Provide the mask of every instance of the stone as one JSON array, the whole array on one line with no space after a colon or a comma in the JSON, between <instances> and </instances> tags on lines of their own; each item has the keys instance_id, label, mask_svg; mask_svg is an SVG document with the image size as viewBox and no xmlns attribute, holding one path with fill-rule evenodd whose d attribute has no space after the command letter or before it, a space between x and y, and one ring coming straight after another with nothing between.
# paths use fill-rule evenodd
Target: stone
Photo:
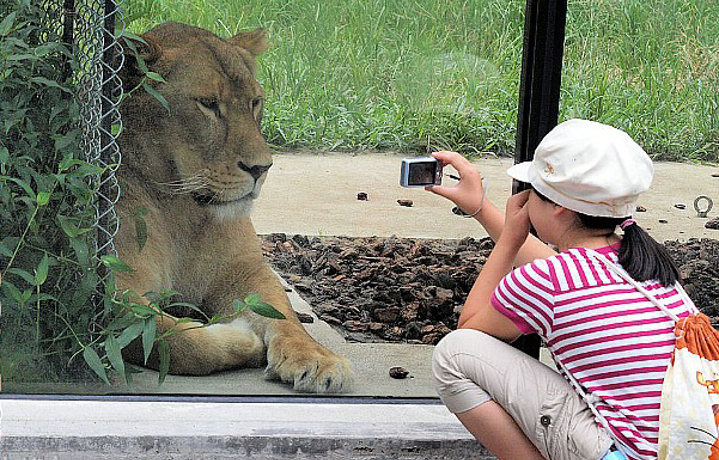
<instances>
[{"instance_id":1,"label":"stone","mask_svg":"<svg viewBox=\"0 0 719 460\"><path fill-rule=\"evenodd\" d=\"M719 217L715 217L705 223L705 228L715 230L719 230Z\"/></svg>"},{"instance_id":2,"label":"stone","mask_svg":"<svg viewBox=\"0 0 719 460\"><path fill-rule=\"evenodd\" d=\"M405 321L410 322L414 321L418 317L418 313L420 308L420 302L411 302L406 304L400 313L401 316Z\"/></svg>"},{"instance_id":3,"label":"stone","mask_svg":"<svg viewBox=\"0 0 719 460\"><path fill-rule=\"evenodd\" d=\"M389 369L389 374L391 378L398 379L404 379L409 375L409 371L408 371L404 368L400 366L396 366Z\"/></svg>"},{"instance_id":4,"label":"stone","mask_svg":"<svg viewBox=\"0 0 719 460\"><path fill-rule=\"evenodd\" d=\"M413 205L413 201L411 200L397 200L397 202L400 206L407 207L412 207Z\"/></svg>"},{"instance_id":5,"label":"stone","mask_svg":"<svg viewBox=\"0 0 719 460\"><path fill-rule=\"evenodd\" d=\"M314 323L314 317L311 315L306 313L300 312L296 312L295 310L295 314L297 315L299 322L305 324L309 324Z\"/></svg>"},{"instance_id":6,"label":"stone","mask_svg":"<svg viewBox=\"0 0 719 460\"><path fill-rule=\"evenodd\" d=\"M338 318L325 314L319 316L320 319L325 322L332 325L341 325L342 323Z\"/></svg>"}]
</instances>

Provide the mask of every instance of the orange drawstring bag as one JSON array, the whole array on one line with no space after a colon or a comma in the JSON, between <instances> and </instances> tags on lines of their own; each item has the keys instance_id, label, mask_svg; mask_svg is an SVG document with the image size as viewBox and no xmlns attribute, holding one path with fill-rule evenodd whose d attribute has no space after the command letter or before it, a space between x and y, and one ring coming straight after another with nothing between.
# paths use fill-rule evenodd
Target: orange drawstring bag
<instances>
[{"instance_id":1,"label":"orange drawstring bag","mask_svg":"<svg viewBox=\"0 0 719 460\"><path fill-rule=\"evenodd\" d=\"M662 389L660 416L659 449L659 460L700 459L719 460L719 331L713 328L708 317L701 312L677 321L675 332L677 339L671 362L666 374Z\"/></svg>"}]
</instances>

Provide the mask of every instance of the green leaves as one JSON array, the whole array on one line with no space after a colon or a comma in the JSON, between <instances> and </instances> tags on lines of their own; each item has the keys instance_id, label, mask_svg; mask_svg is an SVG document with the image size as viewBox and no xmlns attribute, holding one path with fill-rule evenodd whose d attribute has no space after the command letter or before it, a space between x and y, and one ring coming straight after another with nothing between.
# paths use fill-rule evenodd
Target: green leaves
<instances>
[{"instance_id":1,"label":"green leaves","mask_svg":"<svg viewBox=\"0 0 719 460\"><path fill-rule=\"evenodd\" d=\"M16 12L12 12L6 16L0 23L0 36L4 37L8 35L12 28L17 14Z\"/></svg>"},{"instance_id":2,"label":"green leaves","mask_svg":"<svg viewBox=\"0 0 719 460\"><path fill-rule=\"evenodd\" d=\"M44 77L32 77L31 81L38 84L43 85L54 88L56 88L69 94L73 94L71 90L61 85L55 81L49 79Z\"/></svg>"},{"instance_id":3,"label":"green leaves","mask_svg":"<svg viewBox=\"0 0 719 460\"><path fill-rule=\"evenodd\" d=\"M146 92L160 102L169 115L171 113L169 104L165 97L149 84L148 81L154 81L163 84L167 83L165 79L158 73L149 70L145 62L137 48L135 41L148 45L146 41L140 37L128 31L124 31L123 35L126 39L123 43L132 51L139 70L145 75L140 85Z\"/></svg>"},{"instance_id":4,"label":"green leaves","mask_svg":"<svg viewBox=\"0 0 719 460\"><path fill-rule=\"evenodd\" d=\"M142 337L142 341L144 357L144 362L146 365L150 355L153 347L157 330L156 325L156 319L154 316L146 319L143 326Z\"/></svg>"},{"instance_id":5,"label":"green leaves","mask_svg":"<svg viewBox=\"0 0 719 460\"><path fill-rule=\"evenodd\" d=\"M169 343L165 340L159 340L157 344L159 356L159 375L158 384L162 385L169 371L170 361Z\"/></svg>"},{"instance_id":6,"label":"green leaves","mask_svg":"<svg viewBox=\"0 0 719 460\"><path fill-rule=\"evenodd\" d=\"M260 302L260 303L254 305L250 305L249 308L258 315L274 319L286 319L285 315L280 312L270 305L265 303Z\"/></svg>"},{"instance_id":7,"label":"green leaves","mask_svg":"<svg viewBox=\"0 0 719 460\"><path fill-rule=\"evenodd\" d=\"M139 207L133 212L133 216L139 252L143 252L142 251L147 241L147 226L146 222L144 218L150 211L145 207Z\"/></svg>"},{"instance_id":8,"label":"green leaves","mask_svg":"<svg viewBox=\"0 0 719 460\"><path fill-rule=\"evenodd\" d=\"M145 322L135 322L123 330L117 340L117 344L121 350L142 334L145 326Z\"/></svg>"},{"instance_id":9,"label":"green leaves","mask_svg":"<svg viewBox=\"0 0 719 460\"><path fill-rule=\"evenodd\" d=\"M166 110L168 114L171 114L169 104L165 97L147 83L142 83L142 88L149 94L161 103L161 104Z\"/></svg>"},{"instance_id":10,"label":"green leaves","mask_svg":"<svg viewBox=\"0 0 719 460\"><path fill-rule=\"evenodd\" d=\"M149 71L145 73L145 74L147 78L156 81L163 83L167 83L165 79L159 74L155 72Z\"/></svg>"},{"instance_id":11,"label":"green leaves","mask_svg":"<svg viewBox=\"0 0 719 460\"><path fill-rule=\"evenodd\" d=\"M42 2L12 2L0 7L0 180L0 257L2 261L3 280L0 286L0 302L3 306L3 325L12 325L13 334L0 334L0 343L4 359L14 363L15 378L21 381L28 378L72 379L92 371L106 379L102 359L109 363L96 344L88 346L90 325L95 314L89 310L91 296L99 282L87 241L95 218L92 200L95 190L95 179L102 170L87 163L79 144L78 105L75 98L77 78L67 78L65 70L79 67L73 54L54 31L41 28ZM74 357L81 354L86 364Z\"/></svg>"},{"instance_id":12,"label":"green leaves","mask_svg":"<svg viewBox=\"0 0 719 460\"><path fill-rule=\"evenodd\" d=\"M238 314L248 308L255 313L261 316L274 319L286 319L285 315L268 303L262 302L260 294L254 293L245 297L244 301L237 299L233 301L232 307Z\"/></svg>"},{"instance_id":13,"label":"green leaves","mask_svg":"<svg viewBox=\"0 0 719 460\"><path fill-rule=\"evenodd\" d=\"M106 255L101 257L101 260L104 265L114 271L123 272L133 273L135 270L117 257L112 255Z\"/></svg>"},{"instance_id":14,"label":"green leaves","mask_svg":"<svg viewBox=\"0 0 719 460\"><path fill-rule=\"evenodd\" d=\"M83 350L83 357L88 366L92 369L99 378L107 384L110 385L106 370L102 361L96 351L89 346L85 346Z\"/></svg>"},{"instance_id":15,"label":"green leaves","mask_svg":"<svg viewBox=\"0 0 719 460\"><path fill-rule=\"evenodd\" d=\"M67 236L74 238L78 236L82 235L91 231L91 228L80 228L76 223L77 219L58 214L57 216L57 220L60 226Z\"/></svg>"},{"instance_id":16,"label":"green leaves","mask_svg":"<svg viewBox=\"0 0 719 460\"><path fill-rule=\"evenodd\" d=\"M49 202L51 195L51 193L47 192L39 192L36 197L36 199L38 207L42 207L47 205Z\"/></svg>"},{"instance_id":17,"label":"green leaves","mask_svg":"<svg viewBox=\"0 0 719 460\"><path fill-rule=\"evenodd\" d=\"M41 261L35 273L35 286L39 287L43 285L47 279L48 272L49 266L49 259L46 254Z\"/></svg>"},{"instance_id":18,"label":"green leaves","mask_svg":"<svg viewBox=\"0 0 719 460\"><path fill-rule=\"evenodd\" d=\"M111 332L107 337L105 344L105 349L108 358L112 366L121 376L125 376L125 364L121 354L121 348L118 343L114 335Z\"/></svg>"}]
</instances>

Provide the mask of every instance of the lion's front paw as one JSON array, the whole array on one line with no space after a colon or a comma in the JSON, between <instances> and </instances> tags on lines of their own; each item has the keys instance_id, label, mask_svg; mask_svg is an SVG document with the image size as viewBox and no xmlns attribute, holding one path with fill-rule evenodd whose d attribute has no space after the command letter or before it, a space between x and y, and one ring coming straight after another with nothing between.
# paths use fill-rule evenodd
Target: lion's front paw
<instances>
[{"instance_id":1,"label":"lion's front paw","mask_svg":"<svg viewBox=\"0 0 719 460\"><path fill-rule=\"evenodd\" d=\"M327 393L345 392L350 390L353 379L352 369L348 360L333 353L310 339L288 338L279 337L274 339L268 348L267 357L268 363L265 374L270 378L278 379L287 383L292 383L295 390L304 392Z\"/></svg>"}]
</instances>

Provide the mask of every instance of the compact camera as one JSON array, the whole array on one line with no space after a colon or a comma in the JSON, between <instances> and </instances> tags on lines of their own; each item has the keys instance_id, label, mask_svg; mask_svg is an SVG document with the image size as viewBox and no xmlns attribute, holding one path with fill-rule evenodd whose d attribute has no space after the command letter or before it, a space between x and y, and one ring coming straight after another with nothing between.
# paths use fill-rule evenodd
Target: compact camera
<instances>
[{"instance_id":1,"label":"compact camera","mask_svg":"<svg viewBox=\"0 0 719 460\"><path fill-rule=\"evenodd\" d=\"M442 162L432 157L421 157L419 158L406 158L401 160L400 186L405 187L424 187L434 185L441 185L442 181L442 170L443 166Z\"/></svg>"}]
</instances>

